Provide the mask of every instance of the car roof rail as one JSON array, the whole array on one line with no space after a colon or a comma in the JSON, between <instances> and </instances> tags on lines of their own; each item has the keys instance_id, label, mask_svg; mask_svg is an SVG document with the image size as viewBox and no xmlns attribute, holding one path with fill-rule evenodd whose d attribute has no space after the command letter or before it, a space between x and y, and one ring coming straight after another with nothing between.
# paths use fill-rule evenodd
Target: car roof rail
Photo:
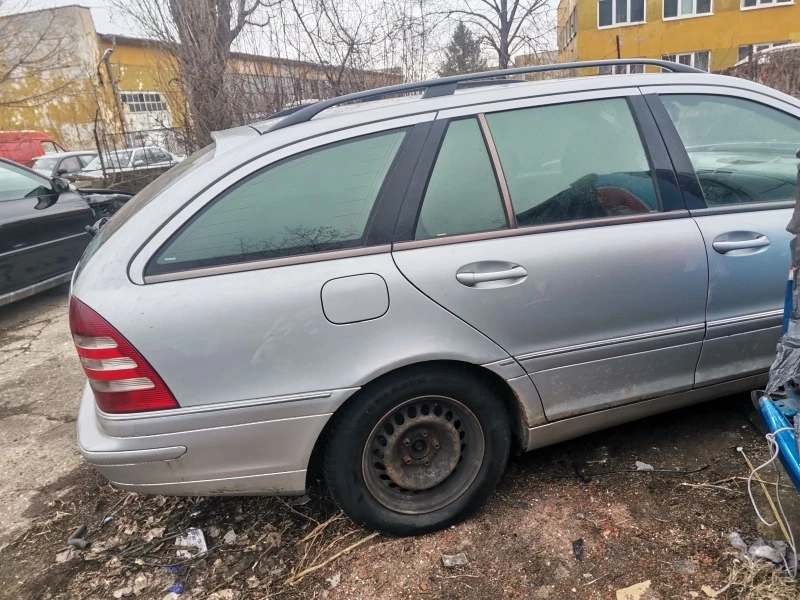
<instances>
[{"instance_id":1,"label":"car roof rail","mask_svg":"<svg viewBox=\"0 0 800 600\"><path fill-rule=\"evenodd\" d=\"M416 92L424 90L423 99L451 95L460 87L470 86L470 82L486 80L490 82L481 85L503 84L512 81L504 78L517 75L594 67L633 65L654 66L673 73L705 73L702 70L683 64L657 59L634 58L630 59L616 59L535 65L506 69L450 76L436 79L400 84L357 92L317 102L292 112L263 132L266 133L309 121L322 112L332 107L351 102L376 100L386 96Z\"/></svg>"}]
</instances>

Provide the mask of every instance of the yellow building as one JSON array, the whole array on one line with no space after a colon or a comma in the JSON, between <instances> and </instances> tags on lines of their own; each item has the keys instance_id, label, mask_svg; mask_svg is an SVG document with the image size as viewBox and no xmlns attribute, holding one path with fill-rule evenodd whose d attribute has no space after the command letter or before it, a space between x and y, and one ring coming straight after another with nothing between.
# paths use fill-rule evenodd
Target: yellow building
<instances>
[{"instance_id":1,"label":"yellow building","mask_svg":"<svg viewBox=\"0 0 800 600\"><path fill-rule=\"evenodd\" d=\"M649 58L670 60L716 72L729 68L755 51L779 45L800 41L800 3L793 0L560 0L557 11L559 58L561 62L623 58ZM640 66L617 67L617 73L641 70Z\"/></svg>"},{"instance_id":2,"label":"yellow building","mask_svg":"<svg viewBox=\"0 0 800 600\"><path fill-rule=\"evenodd\" d=\"M0 130L37 130L48 134L65 146L72 149L113 148L153 143L177 153L184 152L185 105L174 58L164 46L153 40L97 33L89 8L74 5L24 13L0 18L0 72L12 71L13 77L0 81ZM226 84L241 123L256 120L295 103L333 96L330 74L334 71L341 79L335 82L339 92L400 83L403 75L396 72L333 69L309 62L232 52L228 65Z\"/></svg>"}]
</instances>

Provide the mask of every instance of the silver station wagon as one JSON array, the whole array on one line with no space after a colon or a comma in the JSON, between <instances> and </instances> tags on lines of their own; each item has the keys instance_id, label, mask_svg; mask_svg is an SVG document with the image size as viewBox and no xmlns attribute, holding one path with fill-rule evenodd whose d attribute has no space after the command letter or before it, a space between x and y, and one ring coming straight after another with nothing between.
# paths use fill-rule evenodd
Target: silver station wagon
<instances>
[{"instance_id":1,"label":"silver station wagon","mask_svg":"<svg viewBox=\"0 0 800 600\"><path fill-rule=\"evenodd\" d=\"M187 495L304 493L311 465L320 464L329 491L356 524L404 536L441 528L468 516L493 492L512 449L531 450L599 429L762 385L779 337L791 237L784 231L794 204L800 136L800 101L750 81L698 72L684 65L639 59L652 73L521 81L485 78L564 68L609 67L614 61L522 68L384 88L313 104L257 124L217 133L215 143L177 165L135 197L96 233L74 275L71 293L71 331L88 380L77 421L81 453L118 487L136 492Z\"/></svg>"}]
</instances>

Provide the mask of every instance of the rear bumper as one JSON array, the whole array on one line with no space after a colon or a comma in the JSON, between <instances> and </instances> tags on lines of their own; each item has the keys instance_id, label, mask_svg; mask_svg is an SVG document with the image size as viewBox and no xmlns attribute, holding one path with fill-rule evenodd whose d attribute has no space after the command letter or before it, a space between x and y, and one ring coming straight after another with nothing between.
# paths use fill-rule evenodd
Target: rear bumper
<instances>
[{"instance_id":1,"label":"rear bumper","mask_svg":"<svg viewBox=\"0 0 800 600\"><path fill-rule=\"evenodd\" d=\"M107 426L106 417L98 415L92 394L87 385L82 398L77 425L78 442L82 455L116 486L139 493L181 495L296 495L305 492L307 466L315 443L334 410L332 405L325 413L286 417L288 404L260 405L256 416L253 408L216 409L198 422L197 412L166 411L163 416L150 413L140 417L129 415ZM334 394L328 403L340 404L348 394ZM297 400L298 409L288 412L306 412L303 400ZM108 432L113 426L114 436ZM269 419L270 412L277 418Z\"/></svg>"}]
</instances>

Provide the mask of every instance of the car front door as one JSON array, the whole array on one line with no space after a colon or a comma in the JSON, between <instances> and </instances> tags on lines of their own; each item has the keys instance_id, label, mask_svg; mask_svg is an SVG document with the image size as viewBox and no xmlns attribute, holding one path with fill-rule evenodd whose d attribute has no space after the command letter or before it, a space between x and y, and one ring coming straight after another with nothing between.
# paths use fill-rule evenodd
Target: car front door
<instances>
[{"instance_id":1,"label":"car front door","mask_svg":"<svg viewBox=\"0 0 800 600\"><path fill-rule=\"evenodd\" d=\"M795 201L798 160L795 153L800 146L800 108L761 93L721 88L672 86L667 88L653 88L646 96L670 149L676 168L680 170L684 196L705 241L710 273L710 285L707 306L707 332L697 369L696 383L698 387L767 371L775 355L775 346L779 338L786 278L790 265L789 243L791 236L786 230Z\"/></svg>"},{"instance_id":2,"label":"car front door","mask_svg":"<svg viewBox=\"0 0 800 600\"><path fill-rule=\"evenodd\" d=\"M665 148L638 90L615 90L590 97L576 95L514 103L441 112L439 117L449 121L429 175L414 175L398 228L392 255L401 271L424 293L504 348L530 375L540 395L548 420L559 419L691 388L703 337L708 272L703 239L682 203Z\"/></svg>"},{"instance_id":3,"label":"car front door","mask_svg":"<svg viewBox=\"0 0 800 600\"><path fill-rule=\"evenodd\" d=\"M82 198L73 192L56 193L47 178L41 177L27 170L4 162L0 162L0 297L68 273L75 267L90 238L84 228L93 221L92 212Z\"/></svg>"}]
</instances>

